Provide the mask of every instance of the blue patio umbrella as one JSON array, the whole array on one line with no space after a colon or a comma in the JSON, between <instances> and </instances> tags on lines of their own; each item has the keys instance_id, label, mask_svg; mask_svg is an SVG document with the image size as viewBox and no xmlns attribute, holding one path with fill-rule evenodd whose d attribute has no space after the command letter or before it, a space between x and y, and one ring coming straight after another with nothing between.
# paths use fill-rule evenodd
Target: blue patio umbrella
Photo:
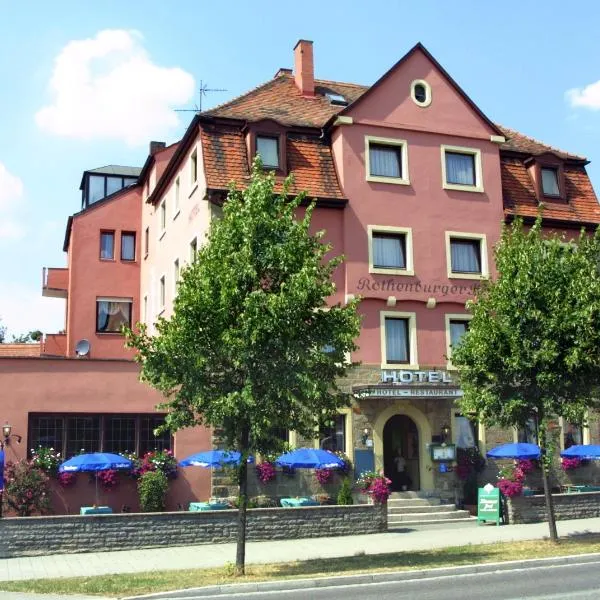
<instances>
[{"instance_id":1,"label":"blue patio umbrella","mask_svg":"<svg viewBox=\"0 0 600 600\"><path fill-rule=\"evenodd\" d=\"M208 468L217 468L228 465L239 465L241 458L240 452L223 450L210 450L193 454L185 458L179 462L179 466L183 467L192 466L198 466ZM248 461L249 463L253 462L253 458L249 456Z\"/></svg>"},{"instance_id":2,"label":"blue patio umbrella","mask_svg":"<svg viewBox=\"0 0 600 600\"><path fill-rule=\"evenodd\" d=\"M325 450L306 448L300 448L293 451L283 454L276 459L275 463L280 466L292 468L313 468L317 469L332 468L344 468L345 462L333 453Z\"/></svg>"},{"instance_id":3,"label":"blue patio umbrella","mask_svg":"<svg viewBox=\"0 0 600 600\"><path fill-rule=\"evenodd\" d=\"M111 469L124 470L133 468L133 462L127 458L117 454L109 453L87 453L72 457L72 458L62 463L59 467L59 472L91 472Z\"/></svg>"},{"instance_id":4,"label":"blue patio umbrella","mask_svg":"<svg viewBox=\"0 0 600 600\"><path fill-rule=\"evenodd\" d=\"M500 459L540 459L541 451L538 445L527 443L513 443L499 446L487 452L486 456L489 458Z\"/></svg>"},{"instance_id":5,"label":"blue patio umbrella","mask_svg":"<svg viewBox=\"0 0 600 600\"><path fill-rule=\"evenodd\" d=\"M600 445L574 445L560 453L560 456L564 458L577 458L585 460L589 460L600 459Z\"/></svg>"},{"instance_id":6,"label":"blue patio umbrella","mask_svg":"<svg viewBox=\"0 0 600 600\"><path fill-rule=\"evenodd\" d=\"M109 453L88 453L75 456L59 465L59 472L94 472L111 469L118 470L128 470L133 468L133 462L127 458L117 454ZM98 479L96 476L95 481L95 486L96 504L99 505L98 492Z\"/></svg>"}]
</instances>

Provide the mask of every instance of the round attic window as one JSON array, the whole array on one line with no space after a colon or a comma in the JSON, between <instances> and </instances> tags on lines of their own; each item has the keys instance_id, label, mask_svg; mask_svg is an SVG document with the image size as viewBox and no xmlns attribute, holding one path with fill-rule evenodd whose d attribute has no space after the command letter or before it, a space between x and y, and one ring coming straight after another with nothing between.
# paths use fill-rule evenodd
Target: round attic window
<instances>
[{"instance_id":1,"label":"round attic window","mask_svg":"<svg viewBox=\"0 0 600 600\"><path fill-rule=\"evenodd\" d=\"M431 89L429 85L426 81L420 80L414 80L411 85L411 96L413 100L418 106L423 107L429 106L431 102Z\"/></svg>"}]
</instances>

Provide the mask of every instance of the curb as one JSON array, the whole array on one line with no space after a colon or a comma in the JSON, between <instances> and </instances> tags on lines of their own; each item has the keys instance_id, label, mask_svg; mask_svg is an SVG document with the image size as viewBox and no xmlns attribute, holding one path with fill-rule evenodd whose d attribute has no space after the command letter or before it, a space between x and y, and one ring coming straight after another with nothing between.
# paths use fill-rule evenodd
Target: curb
<instances>
[{"instance_id":1,"label":"curb","mask_svg":"<svg viewBox=\"0 0 600 600\"><path fill-rule=\"evenodd\" d=\"M234 594L280 591L291 591L300 589L333 587L374 583L407 581L438 577L451 577L527 568L536 568L575 564L582 564L600 562L600 553L585 554L501 562L439 568L352 575L320 578L282 580L241 584L233 584L210 586L199 588L193 588L135 596L124 597L120 600L139 600L146 599L151 600L189 598Z\"/></svg>"}]
</instances>

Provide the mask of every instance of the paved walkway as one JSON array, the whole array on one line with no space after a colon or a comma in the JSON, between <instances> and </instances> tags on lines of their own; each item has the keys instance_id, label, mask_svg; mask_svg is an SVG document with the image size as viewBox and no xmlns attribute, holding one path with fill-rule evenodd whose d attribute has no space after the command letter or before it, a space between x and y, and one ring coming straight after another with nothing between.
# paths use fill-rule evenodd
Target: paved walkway
<instances>
[{"instance_id":1,"label":"paved walkway","mask_svg":"<svg viewBox=\"0 0 600 600\"><path fill-rule=\"evenodd\" d=\"M548 536L548 525L544 523L523 525L497 526L490 524L478 526L469 523L463 526L444 527L408 528L380 534L263 542L248 542L246 551L247 563L268 563L310 559L430 549L462 545L491 543L499 541L511 541L540 539ZM235 561L235 544L207 545L93 553L14 558L0 560L0 581L81 576L222 566ZM558 532L561 536L585 533L600 533L600 518L559 521Z\"/></svg>"}]
</instances>

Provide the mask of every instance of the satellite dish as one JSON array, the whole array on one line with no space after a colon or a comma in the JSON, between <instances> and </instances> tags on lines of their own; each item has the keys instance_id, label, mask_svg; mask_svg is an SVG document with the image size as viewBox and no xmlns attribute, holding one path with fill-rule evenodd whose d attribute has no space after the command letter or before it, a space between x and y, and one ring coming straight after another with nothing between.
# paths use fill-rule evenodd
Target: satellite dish
<instances>
[{"instance_id":1,"label":"satellite dish","mask_svg":"<svg viewBox=\"0 0 600 600\"><path fill-rule=\"evenodd\" d=\"M83 357L89 354L91 346L89 341L86 339L80 339L77 343L75 347L75 354L79 357Z\"/></svg>"}]
</instances>

